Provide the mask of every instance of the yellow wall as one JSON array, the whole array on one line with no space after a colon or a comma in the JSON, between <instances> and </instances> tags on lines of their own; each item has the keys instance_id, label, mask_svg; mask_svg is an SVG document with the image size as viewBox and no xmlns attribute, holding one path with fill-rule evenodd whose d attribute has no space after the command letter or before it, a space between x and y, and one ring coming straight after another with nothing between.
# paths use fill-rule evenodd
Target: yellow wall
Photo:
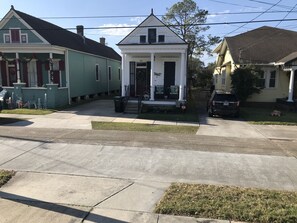
<instances>
[{"instance_id":1,"label":"yellow wall","mask_svg":"<svg viewBox=\"0 0 297 223\"><path fill-rule=\"evenodd\" d=\"M264 70L275 69L277 70L276 86L275 88L266 88L262 89L261 93L252 95L248 100L250 102L276 102L277 97L278 98L284 98L288 96L289 82L289 75L285 72L276 68L278 67L271 66L270 66L263 67ZM218 79L216 83L214 82L215 86L215 89L220 90L230 91L232 86L231 85L231 75L236 68L237 67L234 63L229 50L227 49L223 57L223 61L218 65L226 65L223 67L217 67L214 72L214 79L215 81L215 77L217 74ZM222 70L226 69L226 78L225 85L222 85Z\"/></svg>"}]
</instances>

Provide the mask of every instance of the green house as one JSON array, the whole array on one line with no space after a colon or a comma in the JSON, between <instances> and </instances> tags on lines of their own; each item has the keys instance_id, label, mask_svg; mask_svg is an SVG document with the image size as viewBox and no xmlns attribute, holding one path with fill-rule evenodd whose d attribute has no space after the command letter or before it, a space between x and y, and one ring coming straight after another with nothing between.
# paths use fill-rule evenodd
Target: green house
<instances>
[{"instance_id":1,"label":"green house","mask_svg":"<svg viewBox=\"0 0 297 223\"><path fill-rule=\"evenodd\" d=\"M0 22L0 86L9 92L9 102L12 106L19 105L21 106L31 104L49 108L54 108L64 106L76 101L102 94L108 94L112 92L119 92L121 83L121 56L111 48L105 45L105 39L101 38L99 43L84 36L84 26L77 26L77 33L74 33L53 24L16 10L12 7Z\"/></svg>"}]
</instances>

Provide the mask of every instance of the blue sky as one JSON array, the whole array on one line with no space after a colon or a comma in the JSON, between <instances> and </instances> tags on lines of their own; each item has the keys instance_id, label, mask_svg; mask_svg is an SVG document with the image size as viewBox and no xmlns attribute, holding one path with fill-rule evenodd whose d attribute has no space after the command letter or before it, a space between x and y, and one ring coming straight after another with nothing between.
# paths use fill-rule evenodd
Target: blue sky
<instances>
[{"instance_id":1,"label":"blue sky","mask_svg":"<svg viewBox=\"0 0 297 223\"><path fill-rule=\"evenodd\" d=\"M139 15L149 15L153 7L155 15L164 15L169 7L178 2L177 0L87 0L83 1L79 0L53 0L49 1L25 0L0 0L0 19L9 11L12 4L18 10L39 18L43 18L45 20L65 28L74 28L78 25L84 25L85 28L93 28L84 30L87 37L98 41L100 37L104 36L108 45L119 52L116 44L129 33L132 29L97 29L95 28L108 26L117 27L128 27L137 25L146 18ZM236 1L232 0L203 0L199 1L195 0L200 9L208 10L210 14L208 18L208 23L247 21L280 19L293 19L297 18L297 4L296 0L240 0ZM212 25L207 34L215 35L222 38L226 35L231 36L265 25L293 30L297 31L297 25L295 20L288 22L273 22L224 25ZM89 17L91 16L124 16L126 17L103 18L61 18L49 19L49 17ZM204 56L203 60L206 64L215 60L215 57ZM238 14L229 14L231 13L240 13Z\"/></svg>"}]
</instances>

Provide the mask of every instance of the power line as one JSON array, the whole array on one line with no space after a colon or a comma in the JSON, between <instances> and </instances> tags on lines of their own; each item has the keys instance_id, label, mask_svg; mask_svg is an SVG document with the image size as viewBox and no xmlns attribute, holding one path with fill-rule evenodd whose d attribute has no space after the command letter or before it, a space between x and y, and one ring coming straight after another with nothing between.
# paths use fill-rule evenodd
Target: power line
<instances>
[{"instance_id":1,"label":"power line","mask_svg":"<svg viewBox=\"0 0 297 223\"><path fill-rule=\"evenodd\" d=\"M272 8L279 4L282 0L279 0L278 2L274 4L269 8L263 12L261 13L257 16L245 24L244 24L236 29L228 33L227 35L229 35L234 32L240 29L246 25L252 22L256 19L263 15L263 14L267 12Z\"/></svg>"},{"instance_id":2,"label":"power line","mask_svg":"<svg viewBox=\"0 0 297 223\"><path fill-rule=\"evenodd\" d=\"M250 8L259 9L259 7L250 6L246 5L244 5L233 3L226 2L218 0L207 0L210 1L218 3L230 5L243 7Z\"/></svg>"},{"instance_id":3,"label":"power line","mask_svg":"<svg viewBox=\"0 0 297 223\"><path fill-rule=\"evenodd\" d=\"M47 20L69 19L97 19L116 18L145 18L149 15L106 15L100 16L94 15L92 16L58 16L48 17L50 16L42 17L38 17L36 18ZM297 9L296 11L286 10L276 10L274 11L268 11L270 12L262 11L257 11L237 12L211 12L207 14L207 16L222 15L235 15L254 14L262 13L264 12L268 14L283 13L289 13L287 12L293 13L297 13ZM9 20L10 19L20 19L18 18L15 17L11 18L0 18L1 20L5 19ZM156 15L154 16L161 17L165 15L163 15Z\"/></svg>"},{"instance_id":4,"label":"power line","mask_svg":"<svg viewBox=\"0 0 297 223\"><path fill-rule=\"evenodd\" d=\"M297 5L296 3L293 8L290 10L290 12L289 12L285 15L283 19L287 18L287 17L291 12L292 10L293 11ZM281 24L283 20L282 20L274 27L277 27Z\"/></svg>"},{"instance_id":5,"label":"power line","mask_svg":"<svg viewBox=\"0 0 297 223\"><path fill-rule=\"evenodd\" d=\"M270 6L274 4L275 3L264 2L266 1L254 0L247 0L249 1L263 4L270 5ZM284 5L279 5L278 3L278 7L280 7L289 9L292 7Z\"/></svg>"},{"instance_id":6,"label":"power line","mask_svg":"<svg viewBox=\"0 0 297 223\"><path fill-rule=\"evenodd\" d=\"M288 22L297 21L297 18L293 18L289 19L273 19L263 20L243 21L225 22L221 22L203 23L189 24L171 25L167 25L167 27L171 27L190 26L207 26L226 25L243 24L262 23L267 23L283 21L284 23L285 21ZM117 29L126 29L137 28L138 26L133 25L131 26L114 26L94 27L85 27L84 29L88 30L92 30ZM60 27L56 29L32 29L26 28L21 30L62 30L76 30L76 26L74 29L73 27L67 28L60 28ZM164 27L164 25L155 25L153 26L141 26L141 28L149 28L160 27ZM3 30L10 30L8 29L0 29Z\"/></svg>"}]
</instances>

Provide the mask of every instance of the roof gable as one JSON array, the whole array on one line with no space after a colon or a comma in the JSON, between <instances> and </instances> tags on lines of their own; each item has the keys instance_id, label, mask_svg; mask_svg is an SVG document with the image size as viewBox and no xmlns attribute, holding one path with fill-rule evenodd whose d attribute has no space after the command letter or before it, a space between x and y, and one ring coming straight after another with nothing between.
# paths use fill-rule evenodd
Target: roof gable
<instances>
[{"instance_id":1,"label":"roof gable","mask_svg":"<svg viewBox=\"0 0 297 223\"><path fill-rule=\"evenodd\" d=\"M125 45L146 44L186 44L186 42L182 39L174 32L159 19L152 13L151 15L150 15L139 25L129 34L121 41L117 44L120 45ZM148 30L150 29L156 29L156 35L157 39L156 43L149 43L148 39ZM146 42L144 43L140 43L140 36L145 36L146 38ZM162 42L158 41L158 36L163 34L164 38L164 42Z\"/></svg>"},{"instance_id":2,"label":"roof gable","mask_svg":"<svg viewBox=\"0 0 297 223\"><path fill-rule=\"evenodd\" d=\"M20 29L21 34L26 34L28 38L28 43L39 43L48 44L48 42L40 35L28 24L19 16L17 14L12 8L1 21L0 23L0 43L4 43L4 39L2 38L1 38L4 34L8 34L10 33L10 29L16 29L14 28Z\"/></svg>"},{"instance_id":3,"label":"roof gable","mask_svg":"<svg viewBox=\"0 0 297 223\"><path fill-rule=\"evenodd\" d=\"M226 37L225 39L233 59L235 63L239 64L241 63L264 64L274 63L295 51L297 51L297 32L276 28L264 26L257 29L231 37Z\"/></svg>"},{"instance_id":4,"label":"roof gable","mask_svg":"<svg viewBox=\"0 0 297 223\"><path fill-rule=\"evenodd\" d=\"M107 46L101 44L95 41L81 36L75 33L69 31L58 26L27 14L16 10L12 7L6 16L6 17L12 15L16 16L27 28L29 30L35 33L45 42L55 46L58 46L82 52L89 53L95 55L117 60L119 61L121 60L121 56L111 48ZM5 19L3 19L0 24L0 29L5 23Z\"/></svg>"}]
</instances>

